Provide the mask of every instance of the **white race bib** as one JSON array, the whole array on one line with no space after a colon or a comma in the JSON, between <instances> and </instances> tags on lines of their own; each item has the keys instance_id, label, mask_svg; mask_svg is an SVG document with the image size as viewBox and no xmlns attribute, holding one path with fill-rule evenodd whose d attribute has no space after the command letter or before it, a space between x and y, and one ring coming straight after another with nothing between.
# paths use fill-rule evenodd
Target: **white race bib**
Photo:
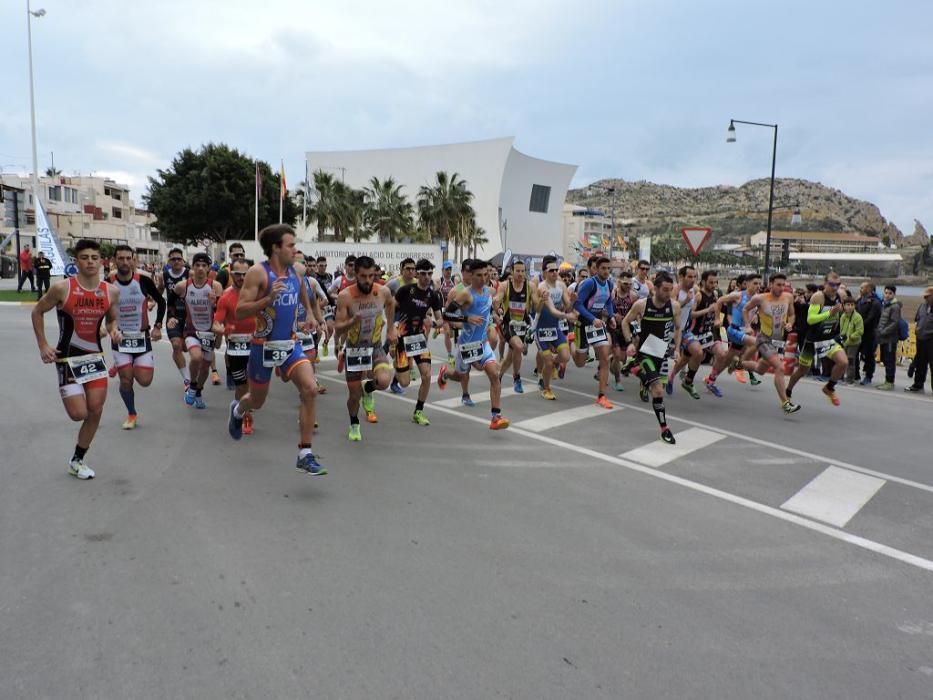
<instances>
[{"instance_id":1,"label":"white race bib","mask_svg":"<svg viewBox=\"0 0 933 700\"><path fill-rule=\"evenodd\" d=\"M713 336L713 332L711 331L696 337L696 339L704 350L710 347L714 344L715 340Z\"/></svg>"},{"instance_id":2,"label":"white race bib","mask_svg":"<svg viewBox=\"0 0 933 700\"><path fill-rule=\"evenodd\" d=\"M104 356L100 353L65 358L76 382L82 385L97 379L106 378L108 374Z\"/></svg>"},{"instance_id":3,"label":"white race bib","mask_svg":"<svg viewBox=\"0 0 933 700\"><path fill-rule=\"evenodd\" d=\"M537 330L537 337L540 342L544 343L557 341L558 336L558 332L556 328L552 327L539 327Z\"/></svg>"},{"instance_id":4,"label":"white race bib","mask_svg":"<svg viewBox=\"0 0 933 700\"><path fill-rule=\"evenodd\" d=\"M569 331L569 325L567 319L559 319L558 326L560 330L566 333Z\"/></svg>"},{"instance_id":5,"label":"white race bib","mask_svg":"<svg viewBox=\"0 0 933 700\"><path fill-rule=\"evenodd\" d=\"M278 367L285 363L291 355L294 348L294 339L285 340L267 341L263 344L263 349L262 358L264 367Z\"/></svg>"},{"instance_id":6,"label":"white race bib","mask_svg":"<svg viewBox=\"0 0 933 700\"><path fill-rule=\"evenodd\" d=\"M403 336L403 345L405 354L409 357L417 357L423 355L427 350L427 341L424 334L415 334L417 335Z\"/></svg>"},{"instance_id":7,"label":"white race bib","mask_svg":"<svg viewBox=\"0 0 933 700\"><path fill-rule=\"evenodd\" d=\"M233 357L241 357L250 355L250 334L236 334L227 337L226 350L226 355Z\"/></svg>"},{"instance_id":8,"label":"white race bib","mask_svg":"<svg viewBox=\"0 0 933 700\"><path fill-rule=\"evenodd\" d=\"M608 343L605 326L597 327L593 325L589 325L584 328L585 337L589 345L596 345L604 343Z\"/></svg>"},{"instance_id":9,"label":"white race bib","mask_svg":"<svg viewBox=\"0 0 933 700\"><path fill-rule=\"evenodd\" d=\"M511 320L509 324L512 335L522 337L527 333L528 327L527 323L523 321Z\"/></svg>"},{"instance_id":10,"label":"white race bib","mask_svg":"<svg viewBox=\"0 0 933 700\"><path fill-rule=\"evenodd\" d=\"M122 338L117 347L118 351L122 353L135 354L146 352L146 340L145 333L141 331L121 331Z\"/></svg>"},{"instance_id":11,"label":"white race bib","mask_svg":"<svg viewBox=\"0 0 933 700\"><path fill-rule=\"evenodd\" d=\"M814 358L818 360L827 356L832 348L837 342L833 339L828 339L826 340L818 341L814 342Z\"/></svg>"},{"instance_id":12,"label":"white race bib","mask_svg":"<svg viewBox=\"0 0 933 700\"><path fill-rule=\"evenodd\" d=\"M669 344L660 338L650 333L648 338L644 340L639 348L640 353L656 358L664 358L667 353Z\"/></svg>"},{"instance_id":13,"label":"white race bib","mask_svg":"<svg viewBox=\"0 0 933 700\"><path fill-rule=\"evenodd\" d=\"M484 341L476 341L474 342L466 343L458 346L461 360L464 364L469 365L482 359L484 352Z\"/></svg>"},{"instance_id":14,"label":"white race bib","mask_svg":"<svg viewBox=\"0 0 933 700\"><path fill-rule=\"evenodd\" d=\"M364 372L372 369L372 365L373 347L367 346L365 347L348 347L345 351L346 372Z\"/></svg>"},{"instance_id":15,"label":"white race bib","mask_svg":"<svg viewBox=\"0 0 933 700\"><path fill-rule=\"evenodd\" d=\"M295 337L300 341L303 352L308 352L314 350L316 346L316 342L315 337L311 334L297 332Z\"/></svg>"},{"instance_id":16,"label":"white race bib","mask_svg":"<svg viewBox=\"0 0 933 700\"><path fill-rule=\"evenodd\" d=\"M200 343L202 351L210 352L214 349L215 337L214 333L206 331L196 331L196 336Z\"/></svg>"}]
</instances>

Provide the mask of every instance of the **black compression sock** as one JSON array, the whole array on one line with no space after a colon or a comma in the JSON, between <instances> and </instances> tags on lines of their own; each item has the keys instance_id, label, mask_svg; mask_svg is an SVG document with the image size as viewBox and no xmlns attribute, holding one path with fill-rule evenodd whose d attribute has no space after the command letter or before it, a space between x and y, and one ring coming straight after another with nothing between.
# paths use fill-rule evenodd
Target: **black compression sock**
<instances>
[{"instance_id":1,"label":"black compression sock","mask_svg":"<svg viewBox=\"0 0 933 700\"><path fill-rule=\"evenodd\" d=\"M663 398L653 398L652 405L658 421L661 427L666 426L666 413Z\"/></svg>"},{"instance_id":2,"label":"black compression sock","mask_svg":"<svg viewBox=\"0 0 933 700\"><path fill-rule=\"evenodd\" d=\"M826 385L827 389L830 391L834 391L835 388L837 383L835 380L829 380Z\"/></svg>"},{"instance_id":3,"label":"black compression sock","mask_svg":"<svg viewBox=\"0 0 933 700\"><path fill-rule=\"evenodd\" d=\"M84 458L89 448L80 447L82 446L76 444L74 454L73 459L79 460Z\"/></svg>"},{"instance_id":4,"label":"black compression sock","mask_svg":"<svg viewBox=\"0 0 933 700\"><path fill-rule=\"evenodd\" d=\"M364 392L369 394L373 393L376 389L375 383L371 380L367 380L363 387Z\"/></svg>"},{"instance_id":5,"label":"black compression sock","mask_svg":"<svg viewBox=\"0 0 933 700\"><path fill-rule=\"evenodd\" d=\"M351 426L354 425L359 425L360 422L358 416L354 415L350 415L350 422Z\"/></svg>"},{"instance_id":6,"label":"black compression sock","mask_svg":"<svg viewBox=\"0 0 933 700\"><path fill-rule=\"evenodd\" d=\"M693 369L688 369L686 376L686 384L693 384L697 371Z\"/></svg>"}]
</instances>

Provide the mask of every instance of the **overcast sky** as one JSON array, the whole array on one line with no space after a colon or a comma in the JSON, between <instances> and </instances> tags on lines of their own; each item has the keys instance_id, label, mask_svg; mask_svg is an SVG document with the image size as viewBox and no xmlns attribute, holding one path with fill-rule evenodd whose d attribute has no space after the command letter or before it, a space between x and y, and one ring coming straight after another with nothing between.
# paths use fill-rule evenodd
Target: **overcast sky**
<instances>
[{"instance_id":1,"label":"overcast sky","mask_svg":"<svg viewBox=\"0 0 933 700\"><path fill-rule=\"evenodd\" d=\"M265 0L162 0L140 3L121 0L32 0L48 14L33 22L40 170L47 168L54 150L56 166L66 174L96 172L130 184L138 201L149 175L168 164L178 149L221 141L276 165L283 157L290 186L303 178L303 151L419 145L515 135L519 151L580 166L574 185L612 176L684 186L737 184L770 174L771 132L762 128L740 127L737 144L724 143L729 118L779 123L777 176L813 179L873 202L909 236L916 218L933 227L933 1L915 0L827 2L734 0L493 1ZM27 65L25 0L0 2L0 44L3 48L0 109L0 164L5 172L31 165Z\"/></svg>"}]
</instances>

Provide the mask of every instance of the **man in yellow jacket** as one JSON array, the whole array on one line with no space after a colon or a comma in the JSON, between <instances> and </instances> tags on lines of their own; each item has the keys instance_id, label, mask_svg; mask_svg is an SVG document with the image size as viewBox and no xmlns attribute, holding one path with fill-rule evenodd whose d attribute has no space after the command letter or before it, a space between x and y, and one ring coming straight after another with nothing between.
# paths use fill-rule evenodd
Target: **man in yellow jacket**
<instances>
[{"instance_id":1,"label":"man in yellow jacket","mask_svg":"<svg viewBox=\"0 0 933 700\"><path fill-rule=\"evenodd\" d=\"M840 319L840 334L849 362L846 374L845 383L850 385L856 382L858 368L858 352L864 332L864 323L860 314L856 312L856 304L854 298L850 296L845 299L843 313Z\"/></svg>"}]
</instances>

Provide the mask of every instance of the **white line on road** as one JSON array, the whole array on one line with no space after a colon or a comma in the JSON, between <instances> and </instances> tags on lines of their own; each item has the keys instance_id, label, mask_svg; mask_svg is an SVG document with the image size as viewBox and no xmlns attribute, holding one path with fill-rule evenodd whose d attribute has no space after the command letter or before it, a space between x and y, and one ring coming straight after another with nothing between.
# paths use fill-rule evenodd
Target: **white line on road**
<instances>
[{"instance_id":1,"label":"white line on road","mask_svg":"<svg viewBox=\"0 0 933 700\"><path fill-rule=\"evenodd\" d=\"M541 432L562 426L573 422L603 415L611 415L615 411L608 411L603 407L595 403L553 412L534 418L515 423L514 427L536 432Z\"/></svg>"},{"instance_id":2,"label":"white line on road","mask_svg":"<svg viewBox=\"0 0 933 700\"><path fill-rule=\"evenodd\" d=\"M629 459L656 468L675 460L697 450L715 443L724 438L724 434L697 428L691 428L676 434L676 445L662 445L655 441L629 451L620 455L621 458Z\"/></svg>"},{"instance_id":3,"label":"white line on road","mask_svg":"<svg viewBox=\"0 0 933 700\"><path fill-rule=\"evenodd\" d=\"M517 435L567 450L588 457L681 486L802 527L924 570L933 572L933 561L887 545L773 507L665 472L641 465L631 461L605 454L547 436L518 428L512 428L497 434L507 440L509 434ZM467 420L487 426L488 420L434 404L433 409L461 420ZM410 404L417 403L412 399L390 394L386 397ZM586 462L577 461L566 466L585 466ZM333 378L325 377L332 381L340 381Z\"/></svg>"},{"instance_id":4,"label":"white line on road","mask_svg":"<svg viewBox=\"0 0 933 700\"><path fill-rule=\"evenodd\" d=\"M854 471L883 479L890 482L896 483L928 492L933 493L933 485L925 484L852 464L830 457L816 454L725 429L718 426L713 426L688 419L677 417L668 412L667 417L669 421L676 421L697 427L720 432L728 436L806 458L810 461L827 462ZM612 402L614 405L645 413L654 416L653 410L634 405ZM568 388L563 386L560 391L586 397L592 397L592 394Z\"/></svg>"},{"instance_id":5,"label":"white line on road","mask_svg":"<svg viewBox=\"0 0 933 700\"><path fill-rule=\"evenodd\" d=\"M781 508L809 517L843 528L851 519L881 488L886 483L884 480L832 466L831 465L781 506Z\"/></svg>"},{"instance_id":6,"label":"white line on road","mask_svg":"<svg viewBox=\"0 0 933 700\"><path fill-rule=\"evenodd\" d=\"M432 402L431 405L449 408L461 406L461 396ZM485 392L471 393L470 396L475 403L485 402L490 400L490 391L483 391ZM514 389L510 387L502 387L501 396L504 398L515 394ZM459 384L450 380L454 389L458 388Z\"/></svg>"}]
</instances>

